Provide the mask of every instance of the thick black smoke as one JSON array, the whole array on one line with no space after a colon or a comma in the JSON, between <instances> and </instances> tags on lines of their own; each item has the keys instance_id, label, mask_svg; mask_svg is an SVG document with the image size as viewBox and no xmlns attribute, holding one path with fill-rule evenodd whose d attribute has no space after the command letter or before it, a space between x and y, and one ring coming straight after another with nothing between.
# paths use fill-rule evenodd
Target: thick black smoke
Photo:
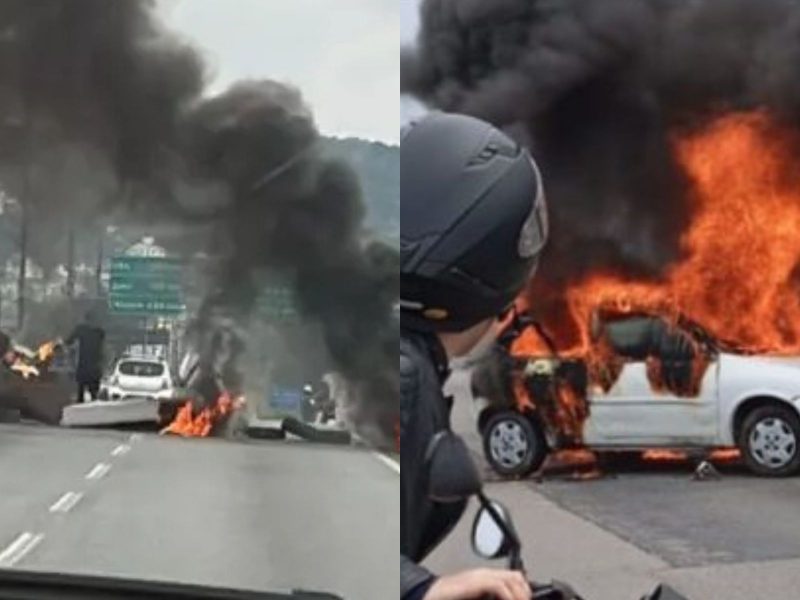
<instances>
[{"instance_id":1,"label":"thick black smoke","mask_svg":"<svg viewBox=\"0 0 800 600\"><path fill-rule=\"evenodd\" d=\"M319 134L298 90L272 81L243 81L215 98L203 98L204 66L194 48L159 25L152 0L0 0L0 161L5 182L42 221L57 222L66 215L76 222L92 222L102 212L206 226L212 234L213 250L226 256L224 265L199 314L197 326L211 342L199 344L213 355L222 347L228 360L218 370L229 380L237 380L230 370L243 350L230 323L244 320L259 293L259 277L264 270L276 271L295 284L304 317L321 321L326 344L336 368L370 399L356 416L388 423L397 403L396 363L388 349L396 338L391 309L397 294L396 257L387 247L363 242L363 209L358 182L349 167L322 157L318 150ZM78 178L74 169L54 182L46 165L66 165L77 155L88 165ZM219 363L219 355L201 360L204 365ZM13 178L22 169L28 177Z\"/></svg>"},{"instance_id":2,"label":"thick black smoke","mask_svg":"<svg viewBox=\"0 0 800 600\"><path fill-rule=\"evenodd\" d=\"M398 329L391 319L391 306L397 295L397 253L380 243L364 244L360 234L363 210L358 183L351 168L323 157L319 146L320 138L299 92L280 83L259 81L238 83L230 91L197 107L184 123L184 155L200 177L225 182L221 205L215 209L228 239L234 242L216 291L208 304L227 308L236 313L248 313L257 295L259 274L276 271L293 281L302 313L320 320L329 353L343 375L363 390L352 399L362 407L354 413L362 421L379 421L389 433L397 399L395 359Z\"/></svg>"},{"instance_id":3,"label":"thick black smoke","mask_svg":"<svg viewBox=\"0 0 800 600\"><path fill-rule=\"evenodd\" d=\"M31 219L28 250L34 261L47 268L63 262L69 228L81 239L94 237L98 217L123 207L128 217L156 219L169 208L164 202L154 214L151 187L144 184L163 163L183 111L197 98L203 87L203 65L194 50L179 38L168 35L152 17L153 1L56 0L3 0L0 4L0 169L4 188L17 198L24 198ZM149 193L133 194L132 190L145 190Z\"/></svg>"},{"instance_id":4,"label":"thick black smoke","mask_svg":"<svg viewBox=\"0 0 800 600\"><path fill-rule=\"evenodd\" d=\"M589 270L606 269L656 277L679 256L679 236L689 221L691 208L681 190L685 184L670 151L670 134L696 126L717 112L765 106L793 126L800 122L800 3L784 0L461 0L426 0L421 9L421 30L415 47L403 51L402 88L435 108L477 115L505 128L530 146L542 167L553 221L553 234L540 281L552 292Z\"/></svg>"}]
</instances>

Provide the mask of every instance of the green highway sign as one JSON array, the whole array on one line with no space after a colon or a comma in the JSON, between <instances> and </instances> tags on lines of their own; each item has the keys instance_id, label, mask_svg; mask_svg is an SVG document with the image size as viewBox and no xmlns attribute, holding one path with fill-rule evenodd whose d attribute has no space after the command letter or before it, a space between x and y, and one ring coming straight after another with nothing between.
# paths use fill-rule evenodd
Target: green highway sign
<instances>
[{"instance_id":1,"label":"green highway sign","mask_svg":"<svg viewBox=\"0 0 800 600\"><path fill-rule=\"evenodd\" d=\"M115 276L122 277L147 278L157 276L176 279L180 276L181 270L181 264L179 260L171 258L159 257L121 256L112 258L111 265L111 274L112 280Z\"/></svg>"},{"instance_id":2,"label":"green highway sign","mask_svg":"<svg viewBox=\"0 0 800 600\"><path fill-rule=\"evenodd\" d=\"M112 257L109 285L109 304L111 311L118 314L141 315L174 315L185 311L185 307L180 279L181 271L181 264L179 260L162 257L131 256Z\"/></svg>"},{"instance_id":3,"label":"green highway sign","mask_svg":"<svg viewBox=\"0 0 800 600\"><path fill-rule=\"evenodd\" d=\"M144 295L173 296L180 297L182 292L182 287L179 281L168 281L139 278L129 278L117 277L110 280L110 293L113 295L136 295L140 296Z\"/></svg>"},{"instance_id":4,"label":"green highway sign","mask_svg":"<svg viewBox=\"0 0 800 600\"><path fill-rule=\"evenodd\" d=\"M165 301L149 299L118 298L110 297L109 304L112 312L119 314L128 314L132 315L136 314L147 315L173 315L182 313L186 308L184 304L180 302Z\"/></svg>"}]
</instances>

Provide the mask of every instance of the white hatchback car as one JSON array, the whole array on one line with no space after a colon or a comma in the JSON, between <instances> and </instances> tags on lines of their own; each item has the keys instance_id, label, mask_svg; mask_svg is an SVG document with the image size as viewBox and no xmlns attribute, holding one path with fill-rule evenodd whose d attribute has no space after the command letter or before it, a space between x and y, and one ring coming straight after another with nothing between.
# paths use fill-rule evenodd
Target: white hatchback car
<instances>
[{"instance_id":1,"label":"white hatchback car","mask_svg":"<svg viewBox=\"0 0 800 600\"><path fill-rule=\"evenodd\" d=\"M101 398L112 400L122 400L139 398L166 399L172 398L174 394L174 383L167 363L162 360L148 358L129 357L118 360L107 381L101 388Z\"/></svg>"},{"instance_id":2,"label":"white hatchback car","mask_svg":"<svg viewBox=\"0 0 800 600\"><path fill-rule=\"evenodd\" d=\"M512 372L521 377L528 392L535 391L537 377L540 396L560 362L538 357L514 358L514 364L495 372L494 379L473 373L473 392L478 406L478 423L488 461L499 474L520 477L539 469L549 450L576 446L598 451L636 451L656 448L677 449L701 453L719 448L738 447L747 466L758 475L785 476L799 472L800 461L800 357L779 357L740 353L708 335L700 326L686 322L674 327L658 317L640 315L604 325L618 369L605 390L589 377L586 370L576 378L584 393L577 435L565 436L558 417L563 409L538 406L518 397L509 382ZM654 385L654 371L661 382L668 381L667 385ZM701 363L705 369L693 371Z\"/></svg>"}]
</instances>

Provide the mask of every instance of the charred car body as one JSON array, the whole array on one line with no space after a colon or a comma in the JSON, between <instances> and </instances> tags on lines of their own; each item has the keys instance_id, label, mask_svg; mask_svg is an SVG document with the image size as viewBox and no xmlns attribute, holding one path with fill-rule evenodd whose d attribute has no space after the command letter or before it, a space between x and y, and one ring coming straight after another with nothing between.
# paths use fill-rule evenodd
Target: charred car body
<instances>
[{"instance_id":1,"label":"charred car body","mask_svg":"<svg viewBox=\"0 0 800 600\"><path fill-rule=\"evenodd\" d=\"M473 391L478 407L478 420L487 459L498 474L523 477L539 468L550 451L565 448L587 448L598 451L625 451L664 448L704 452L719 448L738 447L748 467L758 475L787 476L800 471L800 357L784 357L747 353L708 334L701 326L682 317L673 318L644 313L606 314L596 312L592 318L590 344L582 353L560 353L546 340L548 351L531 354L504 352L505 366L483 365L473 373Z\"/></svg>"}]
</instances>

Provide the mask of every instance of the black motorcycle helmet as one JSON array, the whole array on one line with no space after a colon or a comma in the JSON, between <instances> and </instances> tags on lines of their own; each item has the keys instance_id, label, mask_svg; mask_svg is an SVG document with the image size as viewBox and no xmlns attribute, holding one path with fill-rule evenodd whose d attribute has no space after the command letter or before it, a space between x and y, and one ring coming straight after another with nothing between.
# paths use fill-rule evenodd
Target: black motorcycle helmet
<instances>
[{"instance_id":1,"label":"black motorcycle helmet","mask_svg":"<svg viewBox=\"0 0 800 600\"><path fill-rule=\"evenodd\" d=\"M407 128L401 136L401 327L421 331L461 331L507 310L534 272L548 232L545 200L538 170L528 151L493 126L475 118L456 114L432 113Z\"/></svg>"}]
</instances>

